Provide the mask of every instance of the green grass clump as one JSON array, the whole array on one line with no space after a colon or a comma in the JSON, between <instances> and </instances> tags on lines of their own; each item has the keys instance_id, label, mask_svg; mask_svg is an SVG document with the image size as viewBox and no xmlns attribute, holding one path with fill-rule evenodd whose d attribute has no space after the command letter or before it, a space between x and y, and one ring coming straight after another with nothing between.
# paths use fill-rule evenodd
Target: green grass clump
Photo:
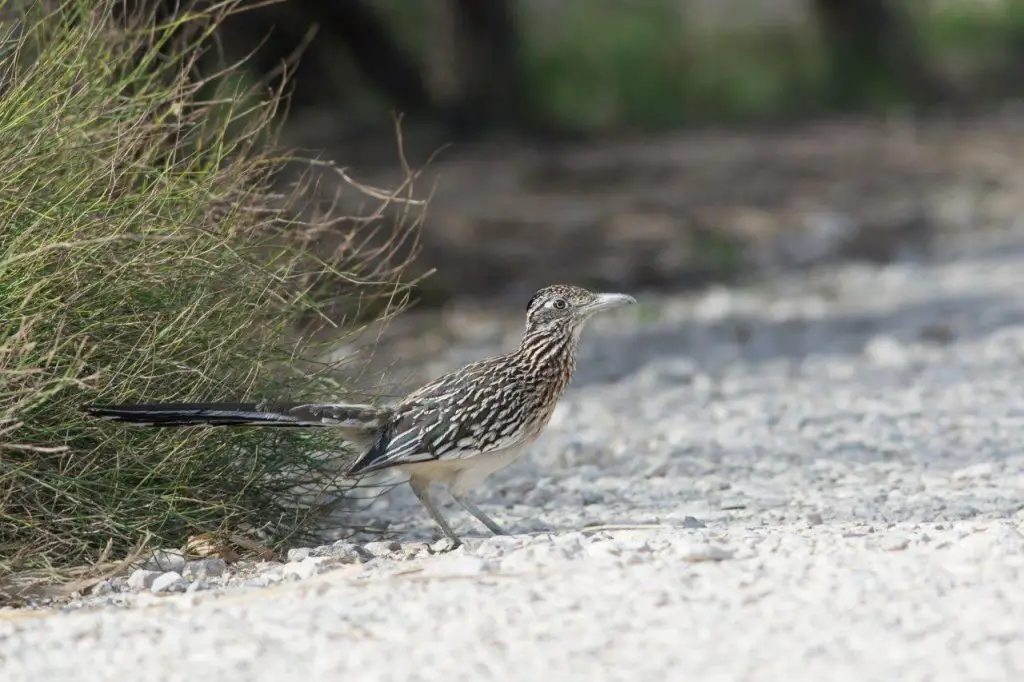
<instances>
[{"instance_id":1,"label":"green grass clump","mask_svg":"<svg viewBox=\"0 0 1024 682\"><path fill-rule=\"evenodd\" d=\"M877 113L905 108L915 97L895 75L871 69L832 72L830 49L807 2L802 19L772 19L770 7L751 7L750 14L706 16L707 11L679 0L637 0L628 4L606 0L566 0L560 3L526 3L519 9L526 96L537 116L590 132L630 130L656 131L710 123L777 120L852 111ZM1018 72L1024 39L1024 0L1001 0L983 3L948 0L934 3L908 3L906 8L927 62L940 74L963 71L971 81L1005 73L1004 86L975 91L994 101L1020 95L1020 79L1009 78ZM837 101L836 92L846 90L856 95Z\"/></svg>"},{"instance_id":2,"label":"green grass clump","mask_svg":"<svg viewBox=\"0 0 1024 682\"><path fill-rule=\"evenodd\" d=\"M688 124L759 119L804 112L810 99L821 98L825 75L824 62L812 35L801 26L728 24L705 26L699 14L675 0L645 0L627 4L597 0L593 2L569 2L562 6L557 20L547 26L537 18L523 26L525 82L529 101L542 115L580 129L592 131L626 129L657 131Z\"/></svg>"},{"instance_id":3,"label":"green grass clump","mask_svg":"<svg viewBox=\"0 0 1024 682\"><path fill-rule=\"evenodd\" d=\"M141 14L129 20L115 15L119 0L63 3L56 12L0 0L0 249L0 570L70 566L130 550L146 533L163 546L181 546L191 533L272 527L276 542L307 528L312 512L289 504L286 493L305 475L326 486L324 465L315 452L340 448L326 433L297 430L139 430L88 420L79 410L86 403L342 398L345 393L296 334L296 322L325 321L311 289L361 301L400 300L404 294L396 273L353 246L326 266L299 248L306 232L321 233L332 216L299 209L302 193L275 195L273 179L280 162L264 147L279 100L273 92L226 92L194 77L196 63L223 13L194 15L161 27ZM315 224L293 217L319 214ZM337 334L358 332L352 322Z\"/></svg>"}]
</instances>

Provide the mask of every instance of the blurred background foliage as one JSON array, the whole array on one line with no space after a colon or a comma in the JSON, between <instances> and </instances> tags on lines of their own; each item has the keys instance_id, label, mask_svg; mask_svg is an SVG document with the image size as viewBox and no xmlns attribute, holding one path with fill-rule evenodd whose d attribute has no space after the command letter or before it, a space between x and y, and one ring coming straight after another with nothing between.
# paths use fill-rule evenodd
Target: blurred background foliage
<instances>
[{"instance_id":1,"label":"blurred background foliage","mask_svg":"<svg viewBox=\"0 0 1024 682\"><path fill-rule=\"evenodd\" d=\"M448 126L454 134L476 133L501 127L564 131L657 130L708 122L773 120L830 113L941 105L964 105L1018 96L1023 81L1016 77L1024 55L1024 0L1012 0L616 0L361 0L350 2L285 0L256 8L234 18L223 32L228 55L236 57L255 49L254 75L262 78L302 51L293 79L295 108L327 107L356 121L378 123L390 109Z\"/></svg>"},{"instance_id":2,"label":"blurred background foliage","mask_svg":"<svg viewBox=\"0 0 1024 682\"><path fill-rule=\"evenodd\" d=\"M619 288L681 289L752 272L766 264L814 264L835 256L883 259L924 247L938 229L1003 221L1009 213L991 207L1019 191L1013 157L1024 130L1007 121L1024 87L1024 0L352 0L284 0L257 4L224 22L206 68L246 58L246 73L257 83L284 84L290 100L283 139L355 170L377 186L393 185L399 171L392 116L401 114L409 160L436 188L424 226L419 272L437 269L417 290L419 303L443 303L460 294L518 301L553 278Z\"/></svg>"},{"instance_id":3,"label":"blurred background foliage","mask_svg":"<svg viewBox=\"0 0 1024 682\"><path fill-rule=\"evenodd\" d=\"M416 265L406 272L418 280L416 304L443 304L460 295L517 301L553 279L625 289L684 289L759 271L764 265L814 265L836 257L884 259L927 248L932 236L945 228L1005 222L1022 187L1014 160L1024 145L1024 121L1014 108L1024 88L1024 0L245 0L219 26L198 68L205 79L230 66L231 92L283 91L287 97L277 121L282 145L350 169L359 180L376 187L397 186L410 166L423 174L418 186L432 192ZM364 196L345 191L334 170L312 179L323 205L338 203L353 216L367 210ZM192 7L217 5L217 0L120 0L127 9L154 6L168 19ZM327 256L349 237L341 229L321 232L311 247ZM403 160L396 150L394 116L401 116Z\"/></svg>"}]
</instances>

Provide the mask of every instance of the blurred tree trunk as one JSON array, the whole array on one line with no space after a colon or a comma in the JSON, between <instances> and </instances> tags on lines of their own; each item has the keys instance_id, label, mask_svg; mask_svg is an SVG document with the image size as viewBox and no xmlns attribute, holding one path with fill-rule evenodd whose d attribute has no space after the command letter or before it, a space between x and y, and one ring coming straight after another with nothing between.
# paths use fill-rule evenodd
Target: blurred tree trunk
<instances>
[{"instance_id":1,"label":"blurred tree trunk","mask_svg":"<svg viewBox=\"0 0 1024 682\"><path fill-rule=\"evenodd\" d=\"M229 52L228 61L248 56L250 65L265 76L279 71L299 53L297 65L292 63L288 68L293 107L311 106L338 107L344 99L331 64L337 62L339 51L346 53L368 86L382 94L401 114L433 116L437 113L418 64L394 38L387 23L366 0L289 0L285 2L249 6L243 5L220 25L219 34ZM141 7L155 8L159 16L169 17L209 0L125 0L126 13ZM304 41L314 28L316 37L302 50Z\"/></svg>"},{"instance_id":2,"label":"blurred tree trunk","mask_svg":"<svg viewBox=\"0 0 1024 682\"><path fill-rule=\"evenodd\" d=\"M255 71L264 76L287 72L292 111L310 107L342 109L348 92L343 69L338 69L339 52L346 56L367 86L378 93L399 113L446 126L451 134L472 136L490 129L531 127L529 108L523 104L523 84L515 0L430 0L430 15L434 25L423 29L430 34L431 82L428 86L426 65L420 64L399 40L378 7L370 0L290 0L262 5L257 2L228 17L222 24L218 35L227 62L246 57ZM171 17L191 6L214 0L124 0L125 8L155 7L163 17ZM533 122L537 132L548 133L542 122ZM307 35L315 28L315 34L306 46Z\"/></svg>"},{"instance_id":3,"label":"blurred tree trunk","mask_svg":"<svg viewBox=\"0 0 1024 682\"><path fill-rule=\"evenodd\" d=\"M393 37L386 23L365 0L328 1L322 0L291 0L287 2L240 12L229 20L238 36L250 44L249 50L260 40L266 39L255 57L257 67L266 74L294 55L310 28L316 28L316 36L300 57L298 67L291 77L294 106L339 106L344 98L328 65L336 61L339 50L345 52L369 87L380 93L398 112L414 116L434 114L434 107L418 65Z\"/></svg>"},{"instance_id":4,"label":"blurred tree trunk","mask_svg":"<svg viewBox=\"0 0 1024 682\"><path fill-rule=\"evenodd\" d=\"M888 0L811 0L830 54L836 103L844 105L861 103L879 88L898 88L909 94L916 103L925 104L946 98L946 87L928 63L917 37L911 18L902 7Z\"/></svg>"},{"instance_id":5,"label":"blurred tree trunk","mask_svg":"<svg viewBox=\"0 0 1024 682\"><path fill-rule=\"evenodd\" d=\"M329 51L336 44L346 51L370 85L386 96L400 113L413 115L432 114L435 108L419 67L414 60L394 39L385 21L363 0L300 0L310 18L332 34L331 42L324 48Z\"/></svg>"},{"instance_id":6,"label":"blurred tree trunk","mask_svg":"<svg viewBox=\"0 0 1024 682\"><path fill-rule=\"evenodd\" d=\"M519 39L512 0L434 0L432 10L434 25L431 60L435 91L448 114L449 122L463 133L474 134L484 127L519 124L521 116L521 78L519 58Z\"/></svg>"}]
</instances>

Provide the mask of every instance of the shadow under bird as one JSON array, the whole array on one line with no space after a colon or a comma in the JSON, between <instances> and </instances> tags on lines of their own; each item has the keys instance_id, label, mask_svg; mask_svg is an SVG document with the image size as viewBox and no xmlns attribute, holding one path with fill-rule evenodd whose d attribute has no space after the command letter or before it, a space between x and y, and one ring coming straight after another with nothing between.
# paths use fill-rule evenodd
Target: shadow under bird
<instances>
[{"instance_id":1,"label":"shadow under bird","mask_svg":"<svg viewBox=\"0 0 1024 682\"><path fill-rule=\"evenodd\" d=\"M353 404L313 403L265 407L258 404L169 404L85 406L87 414L113 421L158 427L211 426L326 427L336 429L362 451L346 474L355 478L393 467L407 475L410 487L455 549L462 542L430 498L430 484L444 485L455 500L494 534L502 535L506 532L468 498L469 491L492 474L512 464L544 429L573 375L580 336L585 323L593 314L637 302L632 296L616 293L593 293L577 286L555 285L539 289L527 304L525 329L519 347L511 352L474 362L431 381L390 407Z\"/></svg>"}]
</instances>

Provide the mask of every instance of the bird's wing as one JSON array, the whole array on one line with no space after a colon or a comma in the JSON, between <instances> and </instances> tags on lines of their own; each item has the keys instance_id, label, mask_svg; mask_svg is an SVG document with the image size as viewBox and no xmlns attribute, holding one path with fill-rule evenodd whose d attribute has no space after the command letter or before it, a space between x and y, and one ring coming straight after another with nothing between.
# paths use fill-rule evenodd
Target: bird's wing
<instances>
[{"instance_id":1,"label":"bird's wing","mask_svg":"<svg viewBox=\"0 0 1024 682\"><path fill-rule=\"evenodd\" d=\"M451 460L503 449L518 440L523 427L508 416L499 402L494 380L481 362L466 367L459 372L444 376L413 393L396 408L395 417L381 432L377 442L349 471L354 474L372 472L396 465L438 460ZM515 403L515 397L506 394L504 404ZM491 419L497 419L497 429Z\"/></svg>"},{"instance_id":2,"label":"bird's wing","mask_svg":"<svg viewBox=\"0 0 1024 682\"><path fill-rule=\"evenodd\" d=\"M401 464L420 462L437 459L438 455L427 436L432 428L441 423L444 417L444 395L439 395L434 398L427 398L403 403L401 410L392 421L379 431L378 436L373 445L350 469L350 474L364 474Z\"/></svg>"}]
</instances>

